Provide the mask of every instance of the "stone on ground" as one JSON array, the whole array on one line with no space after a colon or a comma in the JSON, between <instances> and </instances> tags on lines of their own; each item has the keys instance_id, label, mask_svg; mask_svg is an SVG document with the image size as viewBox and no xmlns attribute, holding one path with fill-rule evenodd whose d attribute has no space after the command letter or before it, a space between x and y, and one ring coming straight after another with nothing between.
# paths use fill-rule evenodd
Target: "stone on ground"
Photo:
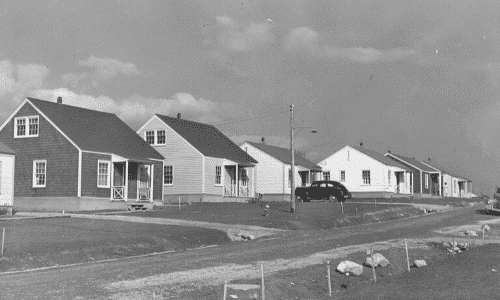
<instances>
[{"instance_id":1,"label":"stone on ground","mask_svg":"<svg viewBox=\"0 0 500 300\"><path fill-rule=\"evenodd\" d=\"M484 224L484 225L480 228L485 230L483 231L487 231L486 232L491 230L490 226L486 224Z\"/></svg>"},{"instance_id":2,"label":"stone on ground","mask_svg":"<svg viewBox=\"0 0 500 300\"><path fill-rule=\"evenodd\" d=\"M426 262L423 260L415 260L414 263L414 265L418 268L422 267L427 266Z\"/></svg>"},{"instance_id":3,"label":"stone on ground","mask_svg":"<svg viewBox=\"0 0 500 300\"><path fill-rule=\"evenodd\" d=\"M477 231L471 230L467 230L465 233L466 235L474 237L479 235L475 232Z\"/></svg>"},{"instance_id":4,"label":"stone on ground","mask_svg":"<svg viewBox=\"0 0 500 300\"><path fill-rule=\"evenodd\" d=\"M344 274L347 273L351 273L356 276L361 276L363 272L363 267L360 265L351 261L346 261L348 260L344 261L343 261L338 265L337 270L342 273Z\"/></svg>"}]
</instances>

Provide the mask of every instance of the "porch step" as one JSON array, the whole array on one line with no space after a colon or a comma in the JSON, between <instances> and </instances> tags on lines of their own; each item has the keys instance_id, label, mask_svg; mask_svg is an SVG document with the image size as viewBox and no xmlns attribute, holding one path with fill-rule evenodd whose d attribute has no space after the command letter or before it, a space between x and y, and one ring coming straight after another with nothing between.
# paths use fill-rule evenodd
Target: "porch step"
<instances>
[{"instance_id":1,"label":"porch step","mask_svg":"<svg viewBox=\"0 0 500 300\"><path fill-rule=\"evenodd\" d=\"M144 204L128 204L127 206L128 210L130 210L143 211L148 209L148 206Z\"/></svg>"}]
</instances>

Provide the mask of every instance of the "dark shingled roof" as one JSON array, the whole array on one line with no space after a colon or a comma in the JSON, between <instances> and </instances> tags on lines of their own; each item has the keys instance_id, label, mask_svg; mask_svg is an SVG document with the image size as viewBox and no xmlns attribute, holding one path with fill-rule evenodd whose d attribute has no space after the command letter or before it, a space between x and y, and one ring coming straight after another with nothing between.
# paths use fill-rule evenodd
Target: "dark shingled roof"
<instances>
[{"instance_id":1,"label":"dark shingled roof","mask_svg":"<svg viewBox=\"0 0 500 300\"><path fill-rule=\"evenodd\" d=\"M156 116L180 135L189 143L204 155L209 157L224 158L237 163L248 164L255 164L258 162L249 155L225 135L212 125L205 124L182 119L156 114Z\"/></svg>"},{"instance_id":2,"label":"dark shingled roof","mask_svg":"<svg viewBox=\"0 0 500 300\"><path fill-rule=\"evenodd\" d=\"M291 164L291 160L290 149L283 148L269 145L263 143L259 143L246 141L248 143L253 146L270 155L286 164ZM300 156L295 155L295 164L302 167L313 170L321 170L321 167L314 163Z\"/></svg>"},{"instance_id":3,"label":"dark shingled roof","mask_svg":"<svg viewBox=\"0 0 500 300\"><path fill-rule=\"evenodd\" d=\"M7 146L1 142L0 143L0 153L7 154L15 154L15 152Z\"/></svg>"},{"instance_id":4,"label":"dark shingled roof","mask_svg":"<svg viewBox=\"0 0 500 300\"><path fill-rule=\"evenodd\" d=\"M401 155L392 153L385 154L387 155L391 155L400 160L421 170L427 172L435 173L440 171L428 166L417 160L413 158L409 158Z\"/></svg>"},{"instance_id":5,"label":"dark shingled roof","mask_svg":"<svg viewBox=\"0 0 500 300\"><path fill-rule=\"evenodd\" d=\"M150 159L159 159L163 161L164 157L148 144L133 130L119 118L114 114L108 113L62 104L31 98L27 99L48 118L70 139L82 150L114 154L129 159L145 160Z\"/></svg>"},{"instance_id":6,"label":"dark shingled roof","mask_svg":"<svg viewBox=\"0 0 500 300\"><path fill-rule=\"evenodd\" d=\"M422 163L426 164L436 169L441 171L441 172L452 176L458 178L463 179L467 181L472 181L465 177L457 175L458 174L454 172L450 172L447 168L443 168L441 165L434 162L429 162L423 161Z\"/></svg>"},{"instance_id":7,"label":"dark shingled roof","mask_svg":"<svg viewBox=\"0 0 500 300\"><path fill-rule=\"evenodd\" d=\"M408 167L394 160L387 157L382 154L372 150L367 149L360 147L358 147L350 146L354 149L386 165L401 168L401 169L409 171Z\"/></svg>"}]
</instances>

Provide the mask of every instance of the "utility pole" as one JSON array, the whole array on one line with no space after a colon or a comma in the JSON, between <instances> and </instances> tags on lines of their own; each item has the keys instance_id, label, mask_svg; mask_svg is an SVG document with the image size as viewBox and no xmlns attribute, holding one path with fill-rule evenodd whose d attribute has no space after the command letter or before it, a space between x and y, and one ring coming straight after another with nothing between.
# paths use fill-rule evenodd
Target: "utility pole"
<instances>
[{"instance_id":1,"label":"utility pole","mask_svg":"<svg viewBox=\"0 0 500 300\"><path fill-rule=\"evenodd\" d=\"M294 144L294 113L293 115L294 106L295 105L291 104L290 109L290 141L291 163L291 196L290 194L291 200L291 213L295 213L295 165Z\"/></svg>"}]
</instances>

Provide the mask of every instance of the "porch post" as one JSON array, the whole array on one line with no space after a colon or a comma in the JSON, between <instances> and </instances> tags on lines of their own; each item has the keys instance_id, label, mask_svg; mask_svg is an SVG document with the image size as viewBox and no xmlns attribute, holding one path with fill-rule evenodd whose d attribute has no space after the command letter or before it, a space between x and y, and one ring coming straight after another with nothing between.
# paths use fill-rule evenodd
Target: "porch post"
<instances>
[{"instance_id":1,"label":"porch post","mask_svg":"<svg viewBox=\"0 0 500 300\"><path fill-rule=\"evenodd\" d=\"M239 171L238 164L236 164L236 176L235 174L236 182L236 197L239 197Z\"/></svg>"},{"instance_id":2,"label":"porch post","mask_svg":"<svg viewBox=\"0 0 500 300\"><path fill-rule=\"evenodd\" d=\"M414 181L413 172L410 173L411 178L411 182L412 184L410 186L412 196L414 193L414 183L415 185Z\"/></svg>"},{"instance_id":3,"label":"porch post","mask_svg":"<svg viewBox=\"0 0 500 300\"><path fill-rule=\"evenodd\" d=\"M110 166L110 200L113 200L114 188L114 163L115 162L111 161Z\"/></svg>"},{"instance_id":4,"label":"porch post","mask_svg":"<svg viewBox=\"0 0 500 300\"><path fill-rule=\"evenodd\" d=\"M256 169L255 165L252 169L252 196L254 197L256 196L255 189L256 185L255 178L255 173Z\"/></svg>"},{"instance_id":5,"label":"porch post","mask_svg":"<svg viewBox=\"0 0 500 300\"><path fill-rule=\"evenodd\" d=\"M129 173L129 161L127 160L125 164L125 190L124 195L125 201L128 201L128 191Z\"/></svg>"},{"instance_id":6,"label":"porch post","mask_svg":"<svg viewBox=\"0 0 500 300\"><path fill-rule=\"evenodd\" d=\"M154 188L154 165L153 162L150 166L150 179L151 183L150 190L150 202L153 202Z\"/></svg>"}]
</instances>

